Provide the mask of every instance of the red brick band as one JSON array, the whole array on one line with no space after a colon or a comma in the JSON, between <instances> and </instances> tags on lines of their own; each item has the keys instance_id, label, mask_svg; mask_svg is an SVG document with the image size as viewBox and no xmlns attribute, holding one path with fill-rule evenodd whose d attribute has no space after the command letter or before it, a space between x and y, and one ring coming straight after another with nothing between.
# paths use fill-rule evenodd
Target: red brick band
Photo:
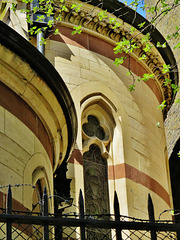
<instances>
[{"instance_id":1,"label":"red brick band","mask_svg":"<svg viewBox=\"0 0 180 240\"><path fill-rule=\"evenodd\" d=\"M78 149L74 149L70 158L68 161L70 163L83 165L83 157L82 152Z\"/></svg>"},{"instance_id":2,"label":"red brick band","mask_svg":"<svg viewBox=\"0 0 180 240\"><path fill-rule=\"evenodd\" d=\"M127 164L123 163L124 164L120 164L113 166L109 166L108 169L108 173L109 179L117 179L126 178L132 180L132 181L142 185L155 193L161 198L170 206L170 200L168 192L164 189L162 185L161 185L155 180L151 177L145 173Z\"/></svg>"},{"instance_id":3,"label":"red brick band","mask_svg":"<svg viewBox=\"0 0 180 240\"><path fill-rule=\"evenodd\" d=\"M112 180L126 178L131 180L136 183L140 184L158 195L161 198L170 206L170 200L168 192L164 189L162 185L161 185L155 180L151 177L145 173L144 173L137 169L127 164L123 163L124 164L120 164L113 166L108 166L108 176L109 180ZM81 151L77 149L75 149L72 154L70 160L69 158L69 163L71 163L83 165L83 156Z\"/></svg>"},{"instance_id":4,"label":"red brick band","mask_svg":"<svg viewBox=\"0 0 180 240\"><path fill-rule=\"evenodd\" d=\"M53 35L49 38L56 41L63 42L66 44L70 44L81 48L87 49L94 52L106 57L112 60L116 60L114 59L126 55L120 54L114 54L114 46L111 44L103 40L83 32L82 32L80 36L79 35L79 34L72 35L72 29L66 27L60 26L59 32L60 31L61 35ZM130 67L131 71L138 76L142 77L147 71L139 62L130 56L129 56L131 60L130 59L131 63L129 67L129 57L124 61L122 65L128 69ZM150 88L157 98L160 104L163 100L163 98L160 91L159 90L156 83L155 83L154 79L150 79L149 81L145 82Z\"/></svg>"},{"instance_id":5,"label":"red brick band","mask_svg":"<svg viewBox=\"0 0 180 240\"><path fill-rule=\"evenodd\" d=\"M41 121L36 114L23 99L18 96L18 95L5 85L1 82L0 83L0 106L1 106L7 110L15 116L27 126L36 136L40 141L46 150L51 161L52 165L53 165L53 148L46 130L44 126Z\"/></svg>"}]
</instances>

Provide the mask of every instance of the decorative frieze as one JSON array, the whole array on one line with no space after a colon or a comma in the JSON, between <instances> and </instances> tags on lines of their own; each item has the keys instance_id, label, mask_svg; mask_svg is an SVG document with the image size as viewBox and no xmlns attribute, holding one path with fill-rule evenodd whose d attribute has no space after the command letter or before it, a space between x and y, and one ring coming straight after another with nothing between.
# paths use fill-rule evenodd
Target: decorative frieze
<instances>
[{"instance_id":1,"label":"decorative frieze","mask_svg":"<svg viewBox=\"0 0 180 240\"><path fill-rule=\"evenodd\" d=\"M147 72L152 72L155 76L155 80L158 87L159 88L164 100L166 100L166 106L167 104L166 112L171 105L172 97L172 91L170 82L166 87L164 84L165 78L169 78L169 74L165 74L162 72L164 61L157 49L151 42L152 47L153 46L150 53L143 50L145 48L145 44L142 43L142 39L143 35L136 29L132 34L130 30L131 26L111 14L108 14L108 18L106 18L103 20L99 20L97 14L101 9L97 8L92 6L84 3L82 9L78 12L71 9L72 3L67 2L65 11L59 11L59 8L56 8L55 19L61 13L61 22L57 22L57 25L65 25L69 24L70 27L73 27L75 25L82 26L85 31L90 34L94 34L109 41L114 45L118 42L125 38L129 40L133 38L138 47L130 54L138 61L140 61L139 59L144 53L147 59L141 60L142 65L147 69ZM115 18L121 25L118 27L114 28L114 25L110 23L108 19L110 17Z\"/></svg>"}]
</instances>

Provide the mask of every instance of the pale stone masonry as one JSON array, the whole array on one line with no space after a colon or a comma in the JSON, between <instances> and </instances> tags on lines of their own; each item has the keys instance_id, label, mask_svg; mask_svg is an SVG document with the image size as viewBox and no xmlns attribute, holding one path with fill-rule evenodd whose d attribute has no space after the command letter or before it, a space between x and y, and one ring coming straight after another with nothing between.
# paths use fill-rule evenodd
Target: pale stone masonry
<instances>
[{"instance_id":1,"label":"pale stone masonry","mask_svg":"<svg viewBox=\"0 0 180 240\"><path fill-rule=\"evenodd\" d=\"M5 85L23 101L27 103L27 108L35 114L34 130L27 119L23 119L11 110L7 111L8 106L4 105L0 110L0 129L2 136L6 137L19 146L18 151L12 154L16 161L21 161L16 155L19 151L24 153L24 158L19 168L9 162L4 164L4 160L0 158L2 169L8 165L9 171L13 173L12 181L19 181L34 184L40 183L47 186L51 196L54 192L57 170L61 168L63 160L67 163L67 172L59 174L71 179L70 192L74 205L65 211L72 212L77 211L79 192L81 188L86 201L86 189L85 184L87 174L84 169L83 164L85 154L96 160L103 160L107 169L106 174L109 192L109 212L113 214L113 198L115 189L120 201L121 214L133 217L148 218L147 203L148 192L152 196L155 209L156 219L166 209L173 208L165 133L164 128L164 117L162 111L156 107L165 99L169 105L172 100L172 90L170 84L164 88L163 80L170 75L162 73L161 68L165 61L156 46L152 46L152 51L146 60L138 60L143 53L142 34L137 30L130 36L129 31L131 25L124 20L118 19L123 24L115 31L107 21L101 21L93 14L99 12L101 9L90 4L84 3L82 11L76 12L70 9L71 0L66 2L69 11L63 11L61 24L56 26L60 30L60 34L55 36L50 33L48 37L44 55L49 62L48 68L43 70L51 79L51 71L58 72L62 79L63 88L55 87L58 79L54 78L50 85L25 62L15 54L3 47L5 54L0 53L1 62L0 77ZM113 49L122 36L128 37L133 37L140 48L130 54L125 62L117 68L114 64L114 59L125 55L119 54L115 55ZM93 192L98 196L104 179L100 179L101 172L97 166L96 170L91 166L90 177L92 185L89 190ZM135 91L129 91L129 86L134 84L132 77L127 74L130 69L133 74L134 78L141 77L146 73L155 74L155 78L148 81L135 82ZM16 200L22 203L26 207L30 209L34 199L31 191L30 198L25 197L29 190L25 190ZM72 27L83 22L83 30L81 34L72 35ZM67 101L70 105L60 101L57 92L61 95L65 92L68 96ZM88 123L89 116L94 119L86 133L82 126ZM102 138L98 138L97 124L104 133ZM171 214L167 211L161 218L171 219ZM10 152L11 145L5 144L2 149ZM41 129L41 136L36 133L37 121ZM89 150L93 146L97 150L92 157ZM36 37L32 36L30 40L35 46ZM45 59L37 66L43 67ZM61 175L57 184L61 186ZM51 201L51 211L55 207ZM155 64L159 67L158 71L154 68ZM159 122L161 127L157 128L156 123ZM64 105L67 106L66 111L62 109ZM116 17L110 13L107 13L111 17ZM10 23L13 28L13 19ZM9 154L6 159L10 161ZM27 158L26 166L23 165ZM3 55L7 56L4 61ZM72 125L68 123L72 120Z\"/></svg>"}]
</instances>

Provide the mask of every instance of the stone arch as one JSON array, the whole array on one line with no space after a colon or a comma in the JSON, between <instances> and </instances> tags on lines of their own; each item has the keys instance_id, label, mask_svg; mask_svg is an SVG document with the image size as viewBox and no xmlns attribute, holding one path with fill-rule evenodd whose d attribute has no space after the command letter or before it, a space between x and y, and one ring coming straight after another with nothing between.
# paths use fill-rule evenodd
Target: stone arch
<instances>
[{"instance_id":1,"label":"stone arch","mask_svg":"<svg viewBox=\"0 0 180 240\"><path fill-rule=\"evenodd\" d=\"M121 112L118 108L118 105L115 105L116 101L112 104L107 95L103 94L100 95L95 93L94 94L90 94L83 98L81 102L81 110L82 114L81 121L81 128L85 123L87 124L89 115L95 116L99 121L100 126L102 127L105 133L104 139L98 139L98 137L92 136L94 137L89 137L84 133L82 128L82 153L86 155L89 151L92 145L96 145L99 149L102 157L104 158L107 163L107 176L109 173L109 169L111 169L116 165L125 162L124 149L123 133L125 129L122 129L124 124L128 124L123 122L121 116ZM112 212L113 207L111 203L113 203L113 198L114 190L120 188L116 184L115 178L108 178L108 183L109 193L110 212ZM122 115L124 114L123 118L127 117L123 110ZM111 98L113 94L111 92Z\"/></svg>"},{"instance_id":2,"label":"stone arch","mask_svg":"<svg viewBox=\"0 0 180 240\"><path fill-rule=\"evenodd\" d=\"M24 184L28 184L35 185L39 179L44 179L47 190L48 195L53 195L53 174L52 167L49 161L45 157L44 155L40 153L36 153L30 158L24 170ZM24 204L27 208L31 209L32 205L32 197L29 197L33 195L33 188L31 188L31 192L29 188L25 188L24 191L23 198L23 202ZM53 204L51 204L50 208L50 212L53 208Z\"/></svg>"},{"instance_id":3,"label":"stone arch","mask_svg":"<svg viewBox=\"0 0 180 240\"><path fill-rule=\"evenodd\" d=\"M78 125L81 126L81 119L82 113L86 107L96 102L101 102L102 106L106 106L106 107L111 114L115 122L117 131L120 131L122 137L123 135L123 139L120 139L122 145L127 144L125 145L130 145L130 135L128 125L128 116L122 102L112 90L101 82L96 82L96 84L93 82L88 82L82 84L74 89L71 93L73 98L75 102L80 102L80 104L76 104L76 108L78 119ZM81 129L79 126L77 140L77 144L80 149L82 149L81 142L82 142L81 133ZM124 152L122 157L124 158L124 155L129 154L130 154L130 151L126 152Z\"/></svg>"}]
</instances>

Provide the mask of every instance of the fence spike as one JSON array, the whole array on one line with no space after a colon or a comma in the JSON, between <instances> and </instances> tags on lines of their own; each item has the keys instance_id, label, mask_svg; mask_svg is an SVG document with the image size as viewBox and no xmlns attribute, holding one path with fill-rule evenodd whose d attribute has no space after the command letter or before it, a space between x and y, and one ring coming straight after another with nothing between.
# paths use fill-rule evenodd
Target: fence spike
<instances>
[{"instance_id":1,"label":"fence spike","mask_svg":"<svg viewBox=\"0 0 180 240\"><path fill-rule=\"evenodd\" d=\"M79 195L79 209L80 219L84 219L84 200L81 188L80 190ZM85 227L83 223L80 227L81 239L81 240L85 240Z\"/></svg>"},{"instance_id":2,"label":"fence spike","mask_svg":"<svg viewBox=\"0 0 180 240\"><path fill-rule=\"evenodd\" d=\"M116 191L114 193L114 208L115 220L116 222L120 222L120 210L118 197ZM122 229L121 228L117 226L116 231L116 239L118 240L122 240L122 236L121 233Z\"/></svg>"},{"instance_id":3,"label":"fence spike","mask_svg":"<svg viewBox=\"0 0 180 240\"><path fill-rule=\"evenodd\" d=\"M151 223L155 223L154 208L151 196L150 195L149 193L148 196L148 207L149 221ZM156 231L155 229L151 229L151 240L157 240L157 236Z\"/></svg>"},{"instance_id":4,"label":"fence spike","mask_svg":"<svg viewBox=\"0 0 180 240\"><path fill-rule=\"evenodd\" d=\"M114 197L114 206L115 220L118 220L116 221L120 220L120 211L118 197L116 192L115 190Z\"/></svg>"},{"instance_id":5,"label":"fence spike","mask_svg":"<svg viewBox=\"0 0 180 240\"><path fill-rule=\"evenodd\" d=\"M43 216L48 216L48 199L46 187L44 187L43 200ZM43 239L45 240L49 240L49 228L48 224L45 224L44 227L44 234Z\"/></svg>"},{"instance_id":6,"label":"fence spike","mask_svg":"<svg viewBox=\"0 0 180 240\"><path fill-rule=\"evenodd\" d=\"M155 221L154 212L154 208L151 196L150 195L149 193L148 195L148 206L149 220L153 222Z\"/></svg>"},{"instance_id":7,"label":"fence spike","mask_svg":"<svg viewBox=\"0 0 180 240\"><path fill-rule=\"evenodd\" d=\"M81 188L80 190L79 197L79 206L80 218L84 218L84 200Z\"/></svg>"},{"instance_id":8,"label":"fence spike","mask_svg":"<svg viewBox=\"0 0 180 240\"><path fill-rule=\"evenodd\" d=\"M10 183L8 187L7 202L7 207L6 212L7 214L11 214L12 212L12 194L11 187Z\"/></svg>"},{"instance_id":9,"label":"fence spike","mask_svg":"<svg viewBox=\"0 0 180 240\"><path fill-rule=\"evenodd\" d=\"M7 202L6 213L8 214L12 214L12 193L10 183L8 187ZM6 225L6 238L7 240L11 240L12 238L12 224L10 220L7 220Z\"/></svg>"}]
</instances>

